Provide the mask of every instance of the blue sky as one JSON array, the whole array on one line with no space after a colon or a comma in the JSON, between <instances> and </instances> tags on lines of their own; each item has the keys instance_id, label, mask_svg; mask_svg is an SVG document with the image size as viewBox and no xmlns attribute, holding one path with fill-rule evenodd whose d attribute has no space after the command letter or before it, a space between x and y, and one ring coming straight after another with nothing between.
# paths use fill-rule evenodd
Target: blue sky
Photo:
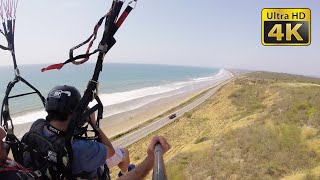
<instances>
[{"instance_id":1,"label":"blue sky","mask_svg":"<svg viewBox=\"0 0 320 180\"><path fill-rule=\"evenodd\" d=\"M139 0L137 7L130 15L116 35L117 43L107 56L104 62L135 63L161 64L190 65L194 66L236 68L273 71L320 76L320 61L318 53L320 49L320 2L316 0L228 0L221 1L213 0L204 0L200 1L192 0ZM111 0L20 0L18 6L16 32L16 51L18 64L53 63L62 62L67 59L69 49L87 38L90 34L96 22L110 8ZM304 47L266 47L261 44L261 9L266 8L294 7L310 8L312 13L312 42L310 46ZM0 50L1 65L11 65L12 61L9 53ZM1 36L0 43L4 44L5 40ZM92 58L89 62L94 62L96 58Z\"/></svg>"}]
</instances>

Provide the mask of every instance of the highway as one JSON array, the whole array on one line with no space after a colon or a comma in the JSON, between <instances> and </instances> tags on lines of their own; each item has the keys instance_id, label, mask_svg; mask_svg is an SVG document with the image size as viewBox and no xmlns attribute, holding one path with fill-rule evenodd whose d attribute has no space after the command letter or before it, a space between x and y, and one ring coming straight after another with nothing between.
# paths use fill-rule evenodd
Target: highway
<instances>
[{"instance_id":1,"label":"highway","mask_svg":"<svg viewBox=\"0 0 320 180\"><path fill-rule=\"evenodd\" d=\"M151 123L146 126L139 129L123 136L116 140L112 142L113 146L118 147L126 147L138 141L144 137L159 129L168 124L172 122L177 118L181 117L184 113L188 112L195 108L201 104L214 94L222 87L230 81L232 79L229 79L217 85L211 90L207 93L195 101L188 105L180 109L173 113L171 114L176 114L176 117L172 119L169 119L169 117L164 117Z\"/></svg>"}]
</instances>

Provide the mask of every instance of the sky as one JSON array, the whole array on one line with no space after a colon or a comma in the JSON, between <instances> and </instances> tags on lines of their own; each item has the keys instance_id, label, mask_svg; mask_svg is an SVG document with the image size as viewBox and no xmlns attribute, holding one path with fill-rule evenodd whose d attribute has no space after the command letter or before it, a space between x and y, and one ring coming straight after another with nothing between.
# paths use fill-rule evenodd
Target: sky
<instances>
[{"instance_id":1,"label":"sky","mask_svg":"<svg viewBox=\"0 0 320 180\"><path fill-rule=\"evenodd\" d=\"M236 68L290 73L308 75L320 76L320 60L317 55L320 50L320 2L316 0L210 0L138 0L138 4L121 27L115 36L117 43L107 55L104 62L124 63L166 64L223 68ZM112 1L108 0L19 0L17 15L15 39L16 51L18 64L47 64L63 62L68 58L68 53L70 48L85 40L92 32L94 26L100 17L108 11ZM310 8L312 19L311 45L303 47L269 47L261 45L261 12L262 8ZM0 51L1 65L12 65L12 60L8 52ZM5 44L4 37L0 36L0 44ZM96 58L91 58L89 62L95 63ZM96 47L100 39L98 37L94 46ZM83 49L76 52L83 53Z\"/></svg>"}]
</instances>

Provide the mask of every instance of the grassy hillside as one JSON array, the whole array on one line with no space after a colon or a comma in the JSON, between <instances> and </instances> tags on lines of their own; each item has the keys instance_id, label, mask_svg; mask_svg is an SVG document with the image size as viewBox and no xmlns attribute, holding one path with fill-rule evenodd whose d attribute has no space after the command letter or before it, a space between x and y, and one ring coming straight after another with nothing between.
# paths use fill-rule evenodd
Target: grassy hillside
<instances>
[{"instance_id":1,"label":"grassy hillside","mask_svg":"<svg viewBox=\"0 0 320 180\"><path fill-rule=\"evenodd\" d=\"M280 179L320 179L320 136L319 132L320 124L320 79L284 74L259 72L240 77L227 85L203 104L191 112L189 112L171 124L154 133L167 137L172 147L165 157L167 172L170 179ZM150 135L129 148L131 159L136 163L143 159L148 142L152 135Z\"/></svg>"}]
</instances>

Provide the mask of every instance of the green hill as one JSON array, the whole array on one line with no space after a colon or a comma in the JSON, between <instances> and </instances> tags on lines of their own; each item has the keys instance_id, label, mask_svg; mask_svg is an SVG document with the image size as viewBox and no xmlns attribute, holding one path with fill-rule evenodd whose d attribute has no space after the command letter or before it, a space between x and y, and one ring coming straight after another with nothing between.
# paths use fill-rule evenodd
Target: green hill
<instances>
[{"instance_id":1,"label":"green hill","mask_svg":"<svg viewBox=\"0 0 320 180\"><path fill-rule=\"evenodd\" d=\"M167 137L172 147L165 157L167 173L170 179L282 179L319 179L320 175L320 84L320 79L285 74L258 72L239 77L231 82L200 106L191 112L187 113L176 121L154 133ZM131 159L136 163L143 158L151 135L129 147Z\"/></svg>"}]
</instances>

